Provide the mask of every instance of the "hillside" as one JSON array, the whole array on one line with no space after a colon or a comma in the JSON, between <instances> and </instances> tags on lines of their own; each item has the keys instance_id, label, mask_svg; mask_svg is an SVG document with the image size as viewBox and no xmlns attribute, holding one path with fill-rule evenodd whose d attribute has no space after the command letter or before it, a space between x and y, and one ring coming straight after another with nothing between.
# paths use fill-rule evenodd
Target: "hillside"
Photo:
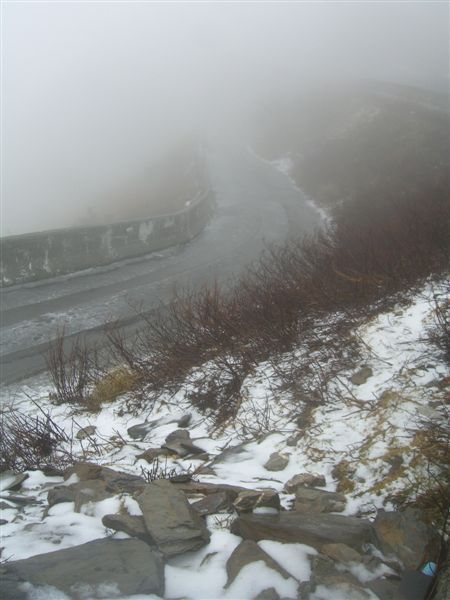
<instances>
[{"instance_id":1,"label":"hillside","mask_svg":"<svg viewBox=\"0 0 450 600\"><path fill-rule=\"evenodd\" d=\"M448 574L445 569L449 505L450 362L449 275L450 230L448 116L429 106L428 96L419 103L384 92L354 90L324 94L283 105L273 104L250 150L284 170L324 213L323 227L308 238L290 239L283 245L269 248L241 277L227 285L179 290L169 305L128 340L110 329L108 366L80 340L71 352L65 351L63 331L49 353L50 376L8 392L2 411L2 582L11 598L131 598L269 600L380 600L448 597Z\"/></svg>"}]
</instances>

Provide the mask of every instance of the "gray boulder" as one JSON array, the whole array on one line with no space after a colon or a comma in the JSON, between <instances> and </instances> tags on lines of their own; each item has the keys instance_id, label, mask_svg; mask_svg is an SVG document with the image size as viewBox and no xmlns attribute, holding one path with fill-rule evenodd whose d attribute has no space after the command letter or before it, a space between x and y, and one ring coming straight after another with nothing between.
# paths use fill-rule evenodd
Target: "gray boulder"
<instances>
[{"instance_id":1,"label":"gray boulder","mask_svg":"<svg viewBox=\"0 0 450 600\"><path fill-rule=\"evenodd\" d=\"M156 425L149 422L145 422L143 423L137 424L127 429L128 434L132 439L139 440L143 440L146 436Z\"/></svg>"},{"instance_id":2,"label":"gray boulder","mask_svg":"<svg viewBox=\"0 0 450 600\"><path fill-rule=\"evenodd\" d=\"M351 382L355 385L362 385L367 382L367 381L373 374L373 370L369 367L363 367L355 373L350 377Z\"/></svg>"},{"instance_id":3,"label":"gray boulder","mask_svg":"<svg viewBox=\"0 0 450 600\"><path fill-rule=\"evenodd\" d=\"M322 548L321 552L328 557L337 562L345 563L356 562L362 562L362 555L358 552L345 544L339 543L332 543L330 544L325 544Z\"/></svg>"},{"instance_id":4,"label":"gray boulder","mask_svg":"<svg viewBox=\"0 0 450 600\"><path fill-rule=\"evenodd\" d=\"M165 480L159 480L147 485L134 495L142 511L146 527L153 541L165 556L172 556L190 551L197 550L209 542L209 533L203 521L197 512L190 506L184 493L176 489L173 484Z\"/></svg>"},{"instance_id":5,"label":"gray boulder","mask_svg":"<svg viewBox=\"0 0 450 600\"><path fill-rule=\"evenodd\" d=\"M311 577L309 581L301 584L299 596L301 600L307 600L317 597L318 588L325 589L328 597L348 598L350 600L369 600L373 597L369 591L365 589L361 584L353 575L337 570L333 562L328 558L321 556L314 556L311 560Z\"/></svg>"},{"instance_id":6,"label":"gray boulder","mask_svg":"<svg viewBox=\"0 0 450 600\"><path fill-rule=\"evenodd\" d=\"M171 451L166 448L149 448L142 453L138 455L136 455L136 459L141 459L146 461L149 463L153 463L157 459L161 457L166 457L170 455Z\"/></svg>"},{"instance_id":7,"label":"gray boulder","mask_svg":"<svg viewBox=\"0 0 450 600\"><path fill-rule=\"evenodd\" d=\"M231 507L231 502L229 496L224 492L220 492L213 494L211 494L200 500L190 505L196 512L202 516L213 514L226 511L226 512L230 511Z\"/></svg>"},{"instance_id":8,"label":"gray boulder","mask_svg":"<svg viewBox=\"0 0 450 600\"><path fill-rule=\"evenodd\" d=\"M290 494L295 493L297 488L302 486L311 487L322 487L326 485L326 481L324 476L320 474L306 473L301 473L293 477L285 484L284 489L285 492Z\"/></svg>"},{"instance_id":9,"label":"gray boulder","mask_svg":"<svg viewBox=\"0 0 450 600\"><path fill-rule=\"evenodd\" d=\"M19 474L9 470L0 473L0 491L18 491L21 487L22 483L30 476L26 473Z\"/></svg>"},{"instance_id":10,"label":"gray boulder","mask_svg":"<svg viewBox=\"0 0 450 600\"><path fill-rule=\"evenodd\" d=\"M203 449L195 445L191 439L189 431L185 429L179 429L167 435L163 448L168 450L171 452L176 454L182 458L191 455L200 455L205 453Z\"/></svg>"},{"instance_id":11,"label":"gray boulder","mask_svg":"<svg viewBox=\"0 0 450 600\"><path fill-rule=\"evenodd\" d=\"M270 471L283 471L289 462L289 456L278 452L270 454L269 460L265 463L264 468Z\"/></svg>"},{"instance_id":12,"label":"gray boulder","mask_svg":"<svg viewBox=\"0 0 450 600\"><path fill-rule=\"evenodd\" d=\"M404 511L392 512L379 511L374 523L374 527L376 538L376 544L384 554L397 556L402 562L406 569L417 570L422 565L430 561L437 562L440 549L440 537L436 529L426 524L421 520L418 511L409 508Z\"/></svg>"},{"instance_id":13,"label":"gray boulder","mask_svg":"<svg viewBox=\"0 0 450 600\"><path fill-rule=\"evenodd\" d=\"M245 540L233 551L228 560L226 565L227 577L225 588L229 587L243 568L252 562L262 561L271 569L279 573L284 579L288 579L292 576L253 541Z\"/></svg>"},{"instance_id":14,"label":"gray boulder","mask_svg":"<svg viewBox=\"0 0 450 600\"><path fill-rule=\"evenodd\" d=\"M233 503L234 508L238 513L245 512L250 512L254 509L263 507L277 509L275 510L280 510L280 499L278 493L273 490L250 490L246 491L240 492L238 496Z\"/></svg>"},{"instance_id":15,"label":"gray boulder","mask_svg":"<svg viewBox=\"0 0 450 600\"><path fill-rule=\"evenodd\" d=\"M345 509L346 503L346 497L342 494L320 490L303 486L296 487L295 506L295 510L297 511L317 513L341 512Z\"/></svg>"},{"instance_id":16,"label":"gray boulder","mask_svg":"<svg viewBox=\"0 0 450 600\"><path fill-rule=\"evenodd\" d=\"M23 560L6 563L5 579L7 583L7 594L4 598L21 600L27 596L21 595L20 586L22 582L29 582L35 586L53 586L74 600L81 600L87 598L97 598L114 597L118 594L124 596L139 594L155 594L160 596L164 595L164 566L160 555L140 540L122 540L100 539L78 546L36 556ZM107 596L108 588L112 596Z\"/></svg>"},{"instance_id":17,"label":"gray boulder","mask_svg":"<svg viewBox=\"0 0 450 600\"><path fill-rule=\"evenodd\" d=\"M94 435L96 431L96 426L90 425L79 430L76 435L76 439L81 440L83 440L90 437Z\"/></svg>"},{"instance_id":18,"label":"gray boulder","mask_svg":"<svg viewBox=\"0 0 450 600\"><path fill-rule=\"evenodd\" d=\"M141 516L130 515L126 513L122 514L110 514L103 516L102 521L104 526L115 531L121 531L132 537L136 537L150 544L150 537L146 528L144 518Z\"/></svg>"},{"instance_id":19,"label":"gray boulder","mask_svg":"<svg viewBox=\"0 0 450 600\"><path fill-rule=\"evenodd\" d=\"M98 478L90 479L86 479L82 478L79 482L63 486L56 486L48 491L47 500L50 508L56 504L67 502L75 502L75 512L79 512L82 506L88 502L97 502L113 496L120 493L133 493L144 486L147 483L140 477L110 470L105 471L101 468L91 469L90 467L82 471L82 475L98 475Z\"/></svg>"},{"instance_id":20,"label":"gray boulder","mask_svg":"<svg viewBox=\"0 0 450 600\"><path fill-rule=\"evenodd\" d=\"M59 503L72 502L75 500L75 491L69 486L55 486L54 488L50 489L47 495L47 499L49 507L51 507Z\"/></svg>"},{"instance_id":21,"label":"gray boulder","mask_svg":"<svg viewBox=\"0 0 450 600\"><path fill-rule=\"evenodd\" d=\"M312 546L320 551L325 544L336 543L343 543L358 551L362 550L363 545L372 541L372 527L369 521L357 518L331 514L312 514L297 512L281 512L277 515L242 515L234 521L231 527L231 532L246 539L257 541L265 539L291 543L301 543Z\"/></svg>"}]
</instances>

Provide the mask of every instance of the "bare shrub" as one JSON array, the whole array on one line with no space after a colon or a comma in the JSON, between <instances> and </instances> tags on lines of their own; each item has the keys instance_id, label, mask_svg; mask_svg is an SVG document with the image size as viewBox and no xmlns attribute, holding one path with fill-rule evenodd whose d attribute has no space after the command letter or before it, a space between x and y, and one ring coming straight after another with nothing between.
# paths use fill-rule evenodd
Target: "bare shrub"
<instances>
[{"instance_id":1,"label":"bare shrub","mask_svg":"<svg viewBox=\"0 0 450 600\"><path fill-rule=\"evenodd\" d=\"M32 417L18 410L13 409L2 412L0 423L0 471L7 470L21 471L33 469L42 470L51 467L58 469L64 469L73 463L73 458L70 450L64 449L64 444L70 444L70 439L62 428L58 426L52 418L49 412L41 411L40 415Z\"/></svg>"},{"instance_id":2,"label":"bare shrub","mask_svg":"<svg viewBox=\"0 0 450 600\"><path fill-rule=\"evenodd\" d=\"M187 469L181 469L174 467L169 467L167 463L167 457L162 464L157 456L152 462L150 468L141 467L141 477L148 483L162 479L164 479L175 482L190 481L194 479L195 471L190 465Z\"/></svg>"},{"instance_id":3,"label":"bare shrub","mask_svg":"<svg viewBox=\"0 0 450 600\"><path fill-rule=\"evenodd\" d=\"M428 329L429 341L441 351L447 363L450 364L450 283L447 282L442 293L435 291L433 296L434 302L434 324Z\"/></svg>"},{"instance_id":4,"label":"bare shrub","mask_svg":"<svg viewBox=\"0 0 450 600\"><path fill-rule=\"evenodd\" d=\"M83 338L79 336L71 340L67 340L64 327L57 330L56 338L49 345L49 349L46 356L47 367L55 390L54 398L57 403L83 404L87 396L88 387L92 380L92 375L96 361L95 362L94 350L89 350Z\"/></svg>"},{"instance_id":5,"label":"bare shrub","mask_svg":"<svg viewBox=\"0 0 450 600\"><path fill-rule=\"evenodd\" d=\"M292 348L303 344L316 349L323 345L324 333L339 346L345 333L341 323L354 323L361 317L389 307L405 292L428 276L447 268L450 248L450 235L441 224L450 222L450 205L437 199L424 205L414 197L407 200L384 199L380 206L372 206L367 198L360 207L350 204L343 208L334 225L306 239L290 240L283 245L270 247L234 284L222 288L216 283L197 290L181 290L176 293L169 305L155 315L143 316L147 325L138 331L131 345L115 332L108 334L117 358L137 372L154 393L176 389L190 373L205 364L209 365L189 396L193 404L203 411L214 415L220 421L233 416L240 404L240 389L245 378L259 362L276 359ZM328 319L331 313L339 315L329 332L320 331L319 321ZM314 368L307 360L304 367Z\"/></svg>"}]
</instances>

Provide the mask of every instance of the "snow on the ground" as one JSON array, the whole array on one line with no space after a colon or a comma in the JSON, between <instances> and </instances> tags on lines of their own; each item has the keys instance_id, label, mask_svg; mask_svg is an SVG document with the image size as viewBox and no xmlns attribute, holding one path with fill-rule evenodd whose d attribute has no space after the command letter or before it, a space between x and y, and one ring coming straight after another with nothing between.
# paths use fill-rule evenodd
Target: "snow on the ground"
<instances>
[{"instance_id":1,"label":"snow on the ground","mask_svg":"<svg viewBox=\"0 0 450 600\"><path fill-rule=\"evenodd\" d=\"M20 390L11 388L3 391L3 408L11 404L31 415L40 413L32 398L44 409L50 408L53 419L71 435L87 425L96 425L95 442L74 440L73 450L82 460L94 460L117 469L141 475L141 470L151 466L135 457L147 448L160 446L176 425L173 420L187 412L192 412L191 438L213 458L225 448L247 441L244 452L214 464L215 475L199 475L200 481L233 484L251 488L271 487L281 493L285 482L298 473L309 472L324 474L327 490L335 490L338 482L332 475L333 468L342 461L348 461L346 476L355 487L346 491L348 502L346 513L373 516L377 508L392 506L386 497L402 488L415 469L424 468L417 459L414 436L420 418L438 413L442 391L437 384L449 374L445 364L425 340L433 309L431 285L427 285L406 304L372 318L356 331L363 348L361 362L350 371L340 373L329 385L329 401L312 410L310 425L302 433L292 419L292 406L287 395L276 394L270 384L271 370L265 364L244 383L245 398L236 422L219 432L213 430L212 423L187 404L184 391L138 416L126 413L123 398L103 407L98 414L70 412L66 406L52 406L48 398L49 386L45 380L29 381ZM293 576L287 581L264 565L254 564L245 568L228 589L224 590L226 561L241 539L228 532L229 515L208 516L211 541L202 550L169 560L166 569L166 597L200 599L253 597L264 588L275 587L281 597L295 597L297 582L309 580L310 572L309 558L316 551L306 546L263 541L259 545ZM62 484L62 477L46 477L40 472L31 472L20 493L35 499L22 507L7 500L8 492L2 492L0 501L11 506L2 510L2 518L9 522L2 526L2 558L19 559L80 544L110 534L101 523L101 516L118 511L121 500L131 514L139 514L138 504L128 495L82 506L81 513L73 513L73 503L58 504L47 510L46 495L50 487ZM162 419L144 441L130 440L126 432L129 426L154 418ZM288 467L278 472L267 471L263 466L274 451L282 451L290 456ZM201 462L193 459L167 459L167 469L175 468L180 471L200 466ZM349 378L363 366L371 367L373 373L364 384L354 385ZM388 459L398 453L402 459L401 469L394 470ZM248 440L248 434L255 422L261 434L258 439ZM300 435L296 445L286 445L288 438L298 431ZM288 508L293 497L282 493L282 504ZM316 598L328 598L328 590L317 590ZM38 600L42 591L37 590L34 597Z\"/></svg>"}]
</instances>

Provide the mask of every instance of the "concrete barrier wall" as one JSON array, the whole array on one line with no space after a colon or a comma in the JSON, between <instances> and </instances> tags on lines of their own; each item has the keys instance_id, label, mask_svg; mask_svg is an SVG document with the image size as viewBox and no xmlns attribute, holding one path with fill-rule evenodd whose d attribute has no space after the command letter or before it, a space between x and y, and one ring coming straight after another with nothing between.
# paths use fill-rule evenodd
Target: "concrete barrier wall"
<instances>
[{"instance_id":1,"label":"concrete barrier wall","mask_svg":"<svg viewBox=\"0 0 450 600\"><path fill-rule=\"evenodd\" d=\"M119 260L135 257L151 252L189 241L201 232L211 216L213 203L211 189L205 189L193 200L189 206L177 213L159 217L133 221L115 223L110 225L62 229L5 237L0 240L1 252L1 281L3 286L10 286L15 284L29 282L82 270L87 268L109 264Z\"/></svg>"}]
</instances>

